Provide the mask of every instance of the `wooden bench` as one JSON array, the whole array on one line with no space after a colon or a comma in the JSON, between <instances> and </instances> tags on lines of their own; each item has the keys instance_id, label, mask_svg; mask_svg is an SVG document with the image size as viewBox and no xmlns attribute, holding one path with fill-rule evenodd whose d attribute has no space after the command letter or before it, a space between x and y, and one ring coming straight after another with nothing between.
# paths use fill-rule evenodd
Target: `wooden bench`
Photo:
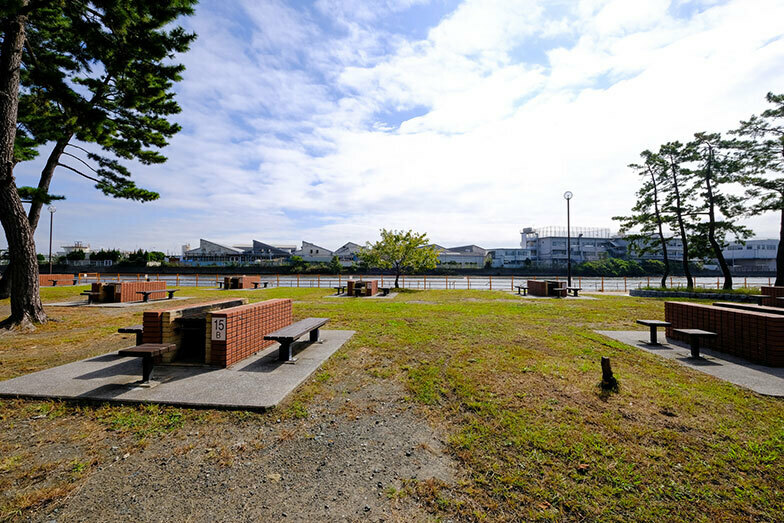
<instances>
[{"instance_id":1,"label":"wooden bench","mask_svg":"<svg viewBox=\"0 0 784 523\"><path fill-rule=\"evenodd\" d=\"M517 288L517 293L518 295L527 296L528 288L527 286L523 285L516 285L515 288Z\"/></svg>"},{"instance_id":2,"label":"wooden bench","mask_svg":"<svg viewBox=\"0 0 784 523\"><path fill-rule=\"evenodd\" d=\"M254 287L254 289L258 289L260 285L263 285L263 288L267 288L269 284L269 281L254 281L250 283L252 283Z\"/></svg>"},{"instance_id":3,"label":"wooden bench","mask_svg":"<svg viewBox=\"0 0 784 523\"><path fill-rule=\"evenodd\" d=\"M755 298L756 302L757 300L757 305L763 306L763 299L770 296L768 296L763 294L757 294L755 295L750 295L750 297Z\"/></svg>"},{"instance_id":4,"label":"wooden bench","mask_svg":"<svg viewBox=\"0 0 784 523\"><path fill-rule=\"evenodd\" d=\"M566 291L572 293L573 297L578 297L578 293L583 289L579 287L565 287Z\"/></svg>"},{"instance_id":5,"label":"wooden bench","mask_svg":"<svg viewBox=\"0 0 784 523\"><path fill-rule=\"evenodd\" d=\"M691 358L700 358L700 340L703 338L716 337L717 333L712 332L699 329L674 329L673 332L680 334L686 335L689 339L691 350Z\"/></svg>"},{"instance_id":6,"label":"wooden bench","mask_svg":"<svg viewBox=\"0 0 784 523\"><path fill-rule=\"evenodd\" d=\"M121 328L118 329L117 333L130 333L136 335L136 345L138 346L143 344L143 325L139 324Z\"/></svg>"},{"instance_id":7,"label":"wooden bench","mask_svg":"<svg viewBox=\"0 0 784 523\"><path fill-rule=\"evenodd\" d=\"M636 320L636 323L646 326L650 327L650 340L648 344L653 346L657 346L661 345L657 339L657 327L667 327L671 325L671 323L666 321L656 320L647 320L643 319L641 320Z\"/></svg>"},{"instance_id":8,"label":"wooden bench","mask_svg":"<svg viewBox=\"0 0 784 523\"><path fill-rule=\"evenodd\" d=\"M143 358L142 361L143 370L142 375L142 383L149 383L151 373L155 362L159 361L162 355L176 350L176 344L160 344L148 343L118 351L118 355L122 356L139 357Z\"/></svg>"},{"instance_id":9,"label":"wooden bench","mask_svg":"<svg viewBox=\"0 0 784 523\"><path fill-rule=\"evenodd\" d=\"M328 322L328 318L307 318L263 336L265 340L271 340L276 341L280 344L278 360L292 363L296 361L292 354L292 343L305 334L310 333L309 340L312 343L319 340L319 328Z\"/></svg>"},{"instance_id":10,"label":"wooden bench","mask_svg":"<svg viewBox=\"0 0 784 523\"><path fill-rule=\"evenodd\" d=\"M100 296L100 292L89 291L85 291L80 293L80 295L84 295L87 296L87 300L88 305L93 303L93 299L94 300Z\"/></svg>"},{"instance_id":11,"label":"wooden bench","mask_svg":"<svg viewBox=\"0 0 784 523\"><path fill-rule=\"evenodd\" d=\"M67 280L59 279L47 279L51 284L51 286L56 287L58 283L58 282L62 282ZM73 278L73 285L76 285L78 281L78 278Z\"/></svg>"},{"instance_id":12,"label":"wooden bench","mask_svg":"<svg viewBox=\"0 0 784 523\"><path fill-rule=\"evenodd\" d=\"M382 296L388 296L391 290L391 288L389 287L379 287L378 289L382 294Z\"/></svg>"},{"instance_id":13,"label":"wooden bench","mask_svg":"<svg viewBox=\"0 0 784 523\"><path fill-rule=\"evenodd\" d=\"M178 289L158 289L160 290L144 291L136 291L137 294L142 294L143 296L142 302L149 302L149 295L156 293L168 292L168 299L173 299L173 294L180 290Z\"/></svg>"}]
</instances>

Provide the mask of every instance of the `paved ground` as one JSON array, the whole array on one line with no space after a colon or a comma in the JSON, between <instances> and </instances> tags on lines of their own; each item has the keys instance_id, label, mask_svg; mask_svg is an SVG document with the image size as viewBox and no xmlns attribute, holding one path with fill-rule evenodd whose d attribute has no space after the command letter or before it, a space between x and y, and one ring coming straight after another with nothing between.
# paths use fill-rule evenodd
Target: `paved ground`
<instances>
[{"instance_id":1,"label":"paved ground","mask_svg":"<svg viewBox=\"0 0 784 523\"><path fill-rule=\"evenodd\" d=\"M582 295L577 297L570 295L564 298L559 298L551 296L539 296L527 294L528 295L521 295L516 292L509 292L513 295L522 299L550 299L557 300L561 299L574 300L596 300L597 298L589 296Z\"/></svg>"},{"instance_id":2,"label":"paved ground","mask_svg":"<svg viewBox=\"0 0 784 523\"><path fill-rule=\"evenodd\" d=\"M60 307L75 307L79 306L90 307L113 308L124 308L142 305L156 304L163 302L169 302L192 299L190 297L174 297L171 299L166 298L162 299L154 299L147 302L140 301L119 303L98 303L88 304L86 300L64 302L44 303L45 307L49 306Z\"/></svg>"},{"instance_id":3,"label":"paved ground","mask_svg":"<svg viewBox=\"0 0 784 523\"><path fill-rule=\"evenodd\" d=\"M369 299L392 299L399 294L396 292L391 292L385 296L380 293L372 296L363 296L360 298ZM354 296L350 296L345 293L338 295L332 294L325 297L332 298L355 298Z\"/></svg>"},{"instance_id":4,"label":"paved ground","mask_svg":"<svg viewBox=\"0 0 784 523\"><path fill-rule=\"evenodd\" d=\"M700 349L702 358L695 360L690 357L691 352L689 346L679 341L667 338L664 344L665 335L660 331L659 338L663 345L657 347L648 345L649 335L649 330L643 331L595 331L600 334L665 358L675 360L684 365L762 394L780 397L784 396L784 368L769 367L749 362L741 358L708 349Z\"/></svg>"},{"instance_id":5,"label":"paved ground","mask_svg":"<svg viewBox=\"0 0 784 523\"><path fill-rule=\"evenodd\" d=\"M142 369L141 358L119 356L114 352L0 382L0 396L64 399L82 399L131 403L150 402L182 406L260 410L276 406L292 391L306 379L353 335L354 331L321 330L322 343L294 345L296 364L284 364L277 361L277 344L226 369L202 366L162 365L154 367L152 378L154 387L138 387Z\"/></svg>"}]
</instances>

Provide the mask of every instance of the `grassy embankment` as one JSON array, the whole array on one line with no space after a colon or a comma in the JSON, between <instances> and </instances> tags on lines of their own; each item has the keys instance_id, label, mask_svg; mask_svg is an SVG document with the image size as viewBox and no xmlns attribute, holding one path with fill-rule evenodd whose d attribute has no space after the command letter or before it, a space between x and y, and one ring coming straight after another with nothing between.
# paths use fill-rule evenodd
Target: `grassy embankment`
<instances>
[{"instance_id":1,"label":"grassy embankment","mask_svg":"<svg viewBox=\"0 0 784 523\"><path fill-rule=\"evenodd\" d=\"M100 449L113 442L123 447L143 447L156 439L224 423L270 424L271 416L306 416L308 405L350 373L366 384L387 380L401 384L406 398L449 440L449 450L469 478L460 484L408 483L389 496L405 496L428 507L435 516L519 520L553 519L668 520L784 519L784 402L764 397L595 334L594 329L636 329L636 318L662 318L662 301L608 296L593 300L522 300L506 292L474 291L430 291L402 293L392 300L332 299L324 289L273 289L245 292L186 289L179 294L206 299L237 296L258 300L281 296L295 299L295 317L330 316L329 328L352 328L358 333L275 414L257 414L198 411L162 407L82 406L53 402L0 400L0 517L11 517L64 498L109 458ZM140 322L142 307L123 309L50 308L51 321L31 335L0 335L0 380L128 346L131 338L115 333L118 327ZM600 378L599 356L610 356L621 387L618 393L603 394L597 386ZM42 289L45 302L76 296L79 288ZM0 303L0 314L8 313L7 301Z\"/></svg>"}]
</instances>

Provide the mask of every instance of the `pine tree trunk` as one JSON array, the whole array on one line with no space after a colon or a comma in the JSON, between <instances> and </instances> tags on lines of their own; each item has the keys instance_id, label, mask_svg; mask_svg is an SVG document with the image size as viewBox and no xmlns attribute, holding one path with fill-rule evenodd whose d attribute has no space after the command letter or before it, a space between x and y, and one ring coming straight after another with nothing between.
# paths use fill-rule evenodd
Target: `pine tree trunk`
<instances>
[{"instance_id":1,"label":"pine tree trunk","mask_svg":"<svg viewBox=\"0 0 784 523\"><path fill-rule=\"evenodd\" d=\"M54 172L61 157L73 134L69 133L67 136L57 141L49 156L43 169L39 180L38 189L48 193L50 185ZM37 228L43 206L43 202L35 200L31 204L28 213L28 219L33 235ZM10 279L12 264L9 262L5 272L0 277L0 299L5 299L10 297Z\"/></svg>"},{"instance_id":2,"label":"pine tree trunk","mask_svg":"<svg viewBox=\"0 0 784 523\"><path fill-rule=\"evenodd\" d=\"M689 252L685 226L683 218L683 210L677 176L676 167L671 164L673 179L673 186L676 197L676 207L675 211L681 237L683 252L682 261L684 272L687 282L687 289L692 289L694 285L689 266Z\"/></svg>"},{"instance_id":3,"label":"pine tree trunk","mask_svg":"<svg viewBox=\"0 0 784 523\"><path fill-rule=\"evenodd\" d=\"M10 275L11 303L11 316L0 323L0 327L12 327L31 328L33 323L46 322L46 317L39 295L37 258L32 231L18 193L13 173L15 163L14 152L18 105L18 96L21 62L25 34L24 25L27 17L21 13L4 20L3 34L4 38L0 52L0 221L4 229L9 248L10 263L14 268ZM22 1L23 7L28 2Z\"/></svg>"},{"instance_id":4,"label":"pine tree trunk","mask_svg":"<svg viewBox=\"0 0 784 523\"><path fill-rule=\"evenodd\" d=\"M733 285L731 272L722 251L721 247L717 241L715 235L715 209L713 191L711 181L712 173L713 151L712 148L709 153L707 169L706 170L706 187L708 202L709 217L708 230L708 239L722 271L724 278L723 290L732 290Z\"/></svg>"}]
</instances>

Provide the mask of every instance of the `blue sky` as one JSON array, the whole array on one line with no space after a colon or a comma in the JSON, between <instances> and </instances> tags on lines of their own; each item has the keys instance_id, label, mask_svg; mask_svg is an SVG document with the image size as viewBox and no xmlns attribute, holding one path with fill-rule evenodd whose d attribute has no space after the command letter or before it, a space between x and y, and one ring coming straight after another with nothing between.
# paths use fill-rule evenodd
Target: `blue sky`
<instances>
[{"instance_id":1,"label":"blue sky","mask_svg":"<svg viewBox=\"0 0 784 523\"><path fill-rule=\"evenodd\" d=\"M639 152L670 140L687 140L696 131L730 130L741 119L765 109L764 93L784 91L783 3L775 0L511 0L398 0L234 1L204 0L183 24L200 35L190 52L180 57L188 69L176 90L183 112L175 118L184 128L164 151L170 161L160 166L131 165L137 183L161 193L160 201L144 204L109 199L94 190L88 182L64 170L57 171L51 190L68 198L55 206L54 249L80 239L96 248L151 249L178 252L181 245L204 238L228 244L249 243L253 239L274 243L309 241L331 248L375 239L380 227L422 230L441 246L474 243L487 247L515 247L522 226L565 225L563 191L573 191L572 216L574 225L614 228L611 216L629 212L638 180L625 166L637 160ZM777 236L778 218L769 214L749 222L761 237ZM16 171L20 185L36 185L41 161L20 164ZM47 251L49 220L42 220L36 236L39 252Z\"/></svg>"}]
</instances>

